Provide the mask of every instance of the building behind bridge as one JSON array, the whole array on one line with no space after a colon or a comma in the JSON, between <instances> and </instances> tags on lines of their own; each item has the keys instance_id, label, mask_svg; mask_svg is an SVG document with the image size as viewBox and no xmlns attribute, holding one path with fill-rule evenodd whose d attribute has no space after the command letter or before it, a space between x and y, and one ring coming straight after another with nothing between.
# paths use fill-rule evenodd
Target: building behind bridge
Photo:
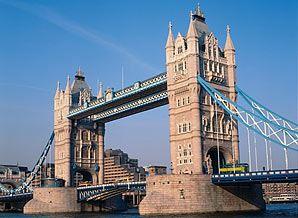
<instances>
[{"instance_id":1,"label":"building behind bridge","mask_svg":"<svg viewBox=\"0 0 298 218\"><path fill-rule=\"evenodd\" d=\"M145 181L146 179L145 170L143 167L139 167L138 164L138 159L135 159L129 158L127 153L125 153L119 149L116 150L108 149L105 151L104 166L104 183L111 183L126 182L141 181Z\"/></svg>"},{"instance_id":2,"label":"building behind bridge","mask_svg":"<svg viewBox=\"0 0 298 218\"><path fill-rule=\"evenodd\" d=\"M10 189L11 188L15 188L21 181L21 180L25 178L28 173L29 172L27 167L23 166L15 165L0 165L0 182ZM1 188L0 191L1 193Z\"/></svg>"},{"instance_id":3,"label":"building behind bridge","mask_svg":"<svg viewBox=\"0 0 298 218\"><path fill-rule=\"evenodd\" d=\"M266 184L263 184L264 198L267 203L271 203L290 202L298 202L298 183L270 183Z\"/></svg>"}]
</instances>

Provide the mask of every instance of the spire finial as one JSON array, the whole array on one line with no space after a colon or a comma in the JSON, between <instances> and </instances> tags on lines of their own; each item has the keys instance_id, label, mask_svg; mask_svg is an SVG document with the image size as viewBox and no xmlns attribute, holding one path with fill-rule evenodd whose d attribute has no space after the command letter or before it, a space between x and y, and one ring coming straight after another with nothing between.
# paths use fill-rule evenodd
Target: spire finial
<instances>
[{"instance_id":1,"label":"spire finial","mask_svg":"<svg viewBox=\"0 0 298 218\"><path fill-rule=\"evenodd\" d=\"M226 30L227 33L225 46L224 50L226 51L227 50L231 50L235 51L235 49L231 38L230 31L230 27L228 24Z\"/></svg>"},{"instance_id":2,"label":"spire finial","mask_svg":"<svg viewBox=\"0 0 298 218\"><path fill-rule=\"evenodd\" d=\"M57 81L57 87L56 91L60 91L60 81Z\"/></svg>"},{"instance_id":3,"label":"spire finial","mask_svg":"<svg viewBox=\"0 0 298 218\"><path fill-rule=\"evenodd\" d=\"M201 9L200 6L200 5L198 2L195 12L196 15L204 18L204 14Z\"/></svg>"},{"instance_id":4,"label":"spire finial","mask_svg":"<svg viewBox=\"0 0 298 218\"><path fill-rule=\"evenodd\" d=\"M61 82L57 81L57 86L55 94L55 98L59 98L60 92L60 83Z\"/></svg>"},{"instance_id":5,"label":"spire finial","mask_svg":"<svg viewBox=\"0 0 298 218\"><path fill-rule=\"evenodd\" d=\"M172 24L170 20L168 26L169 30L172 30Z\"/></svg>"},{"instance_id":6,"label":"spire finial","mask_svg":"<svg viewBox=\"0 0 298 218\"><path fill-rule=\"evenodd\" d=\"M70 76L68 74L67 78L67 82L66 85L65 92L70 93Z\"/></svg>"},{"instance_id":7,"label":"spire finial","mask_svg":"<svg viewBox=\"0 0 298 218\"><path fill-rule=\"evenodd\" d=\"M191 9L190 14L190 18L192 21L193 15L193 13Z\"/></svg>"},{"instance_id":8,"label":"spire finial","mask_svg":"<svg viewBox=\"0 0 298 218\"><path fill-rule=\"evenodd\" d=\"M102 82L97 83L99 84L98 94L97 97L98 99L103 97L103 87Z\"/></svg>"},{"instance_id":9,"label":"spire finial","mask_svg":"<svg viewBox=\"0 0 298 218\"><path fill-rule=\"evenodd\" d=\"M84 77L83 73L81 69L81 67L79 64L78 69L76 73L76 78L77 76L80 77Z\"/></svg>"},{"instance_id":10,"label":"spire finial","mask_svg":"<svg viewBox=\"0 0 298 218\"><path fill-rule=\"evenodd\" d=\"M166 45L166 49L168 47L174 47L174 37L172 31L172 25L171 20L168 25L168 36Z\"/></svg>"},{"instance_id":11,"label":"spire finial","mask_svg":"<svg viewBox=\"0 0 298 218\"><path fill-rule=\"evenodd\" d=\"M226 29L227 33L230 33L230 26L228 24Z\"/></svg>"}]
</instances>

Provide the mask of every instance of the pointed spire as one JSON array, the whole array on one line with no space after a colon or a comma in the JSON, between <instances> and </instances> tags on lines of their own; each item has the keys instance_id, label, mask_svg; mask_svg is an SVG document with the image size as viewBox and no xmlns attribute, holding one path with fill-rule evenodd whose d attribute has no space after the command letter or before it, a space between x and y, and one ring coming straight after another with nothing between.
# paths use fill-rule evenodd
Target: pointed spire
<instances>
[{"instance_id":1,"label":"pointed spire","mask_svg":"<svg viewBox=\"0 0 298 218\"><path fill-rule=\"evenodd\" d=\"M195 8L195 13L194 14L200 17L204 18L204 14L201 9L200 6L200 5L198 2L196 9Z\"/></svg>"},{"instance_id":2,"label":"pointed spire","mask_svg":"<svg viewBox=\"0 0 298 218\"><path fill-rule=\"evenodd\" d=\"M60 93L60 83L61 82L57 81L57 86L55 96L55 98L59 97Z\"/></svg>"},{"instance_id":3,"label":"pointed spire","mask_svg":"<svg viewBox=\"0 0 298 218\"><path fill-rule=\"evenodd\" d=\"M198 34L196 29L194 25L193 17L192 10L190 13L190 21L188 30L187 34L187 38L194 37L198 37Z\"/></svg>"},{"instance_id":4,"label":"pointed spire","mask_svg":"<svg viewBox=\"0 0 298 218\"><path fill-rule=\"evenodd\" d=\"M235 51L235 50L230 34L230 27L231 26L227 25L227 30L226 28L227 34L226 41L224 49L225 51L230 50Z\"/></svg>"},{"instance_id":5,"label":"pointed spire","mask_svg":"<svg viewBox=\"0 0 298 218\"><path fill-rule=\"evenodd\" d=\"M98 99L103 97L103 87L101 81L99 84L99 88L97 98Z\"/></svg>"},{"instance_id":6,"label":"pointed spire","mask_svg":"<svg viewBox=\"0 0 298 218\"><path fill-rule=\"evenodd\" d=\"M166 46L166 48L170 47L174 47L174 37L172 31L172 25L170 21L169 23L168 30L169 30Z\"/></svg>"},{"instance_id":7,"label":"pointed spire","mask_svg":"<svg viewBox=\"0 0 298 218\"><path fill-rule=\"evenodd\" d=\"M68 74L67 79L67 83L66 84L65 93L66 93L70 94L71 90L70 85L70 77Z\"/></svg>"}]
</instances>

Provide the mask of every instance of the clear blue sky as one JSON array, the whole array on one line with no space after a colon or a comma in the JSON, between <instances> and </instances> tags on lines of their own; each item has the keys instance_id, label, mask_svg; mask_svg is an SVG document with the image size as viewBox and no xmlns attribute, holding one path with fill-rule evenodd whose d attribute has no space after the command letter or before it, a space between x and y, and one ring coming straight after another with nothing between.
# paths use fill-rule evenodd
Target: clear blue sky
<instances>
[{"instance_id":1,"label":"clear blue sky","mask_svg":"<svg viewBox=\"0 0 298 218\"><path fill-rule=\"evenodd\" d=\"M97 91L96 84L98 80L102 81L105 87L121 88L121 66L124 66L125 84L128 85L137 80L142 80L165 71L165 46L168 22L172 21L175 34L179 31L185 35L189 21L189 11L194 9L198 2L190 0L112 1L70 0L32 1L0 0L0 122L0 163L18 163L31 166L36 160L53 127L53 99L57 80L61 81L64 88L67 75L73 76L77 67L81 66L94 93ZM238 83L246 91L272 109L288 118L297 122L297 57L298 46L297 42L298 16L297 1L252 0L248 1L224 0L226 1L202 0L200 4L210 28L219 40L220 44L224 46L226 25L230 23L232 36L237 54ZM106 139L106 147L121 148L131 156L140 159L141 164L162 164L169 165L168 119L167 106L107 124ZM247 161L246 138L241 137L241 153L243 161ZM282 159L278 157L282 150L273 148L274 165L281 166ZM292 166L298 167L297 153L292 155Z\"/></svg>"}]
</instances>

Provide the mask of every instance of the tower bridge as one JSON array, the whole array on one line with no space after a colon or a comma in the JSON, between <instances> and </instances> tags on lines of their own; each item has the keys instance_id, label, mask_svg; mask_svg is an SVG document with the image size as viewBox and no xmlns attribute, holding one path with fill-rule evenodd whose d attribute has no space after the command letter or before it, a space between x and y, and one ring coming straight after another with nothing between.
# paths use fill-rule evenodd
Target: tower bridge
<instances>
[{"instance_id":1,"label":"tower bridge","mask_svg":"<svg viewBox=\"0 0 298 218\"><path fill-rule=\"evenodd\" d=\"M81 69L77 70L73 83L68 76L65 91L58 84L54 99L54 131L30 178L13 192L18 193L29 189L30 182L45 159L53 140L55 145L55 177L64 180L66 187L39 189L33 193L36 197L25 206L25 213L52 212L76 212L81 210L79 204L86 201L103 200L109 195L120 194L122 190L146 187L146 196L140 205L140 214L169 214L232 211L252 211L264 209L264 202L260 183L274 181L298 181L297 169L288 169L288 152L296 152L298 141L298 125L273 112L252 98L238 87L236 77L235 47L232 41L230 26L227 26L225 47L221 49L215 34L209 30L204 14L198 6L190 16L189 26L185 37L179 32L175 39L171 22L169 26L169 32L166 43L166 72L144 81L138 81L126 88L116 91L110 88L104 91L100 85L98 95L94 97ZM145 183L104 184L104 149L105 123L158 107L164 105L168 105L171 161L172 171L170 175L150 176ZM236 173L222 174L220 169L229 163L233 168L240 163L238 125L242 125L247 129L248 137L253 133L265 139L267 169L263 171ZM284 151L285 161L285 168L275 172L269 164L269 142L280 147ZM80 188L74 187L74 179L77 174L89 175L92 187ZM248 138L249 165L252 169L252 160L250 139ZM246 105L240 105L237 98L244 98Z\"/></svg>"}]
</instances>

